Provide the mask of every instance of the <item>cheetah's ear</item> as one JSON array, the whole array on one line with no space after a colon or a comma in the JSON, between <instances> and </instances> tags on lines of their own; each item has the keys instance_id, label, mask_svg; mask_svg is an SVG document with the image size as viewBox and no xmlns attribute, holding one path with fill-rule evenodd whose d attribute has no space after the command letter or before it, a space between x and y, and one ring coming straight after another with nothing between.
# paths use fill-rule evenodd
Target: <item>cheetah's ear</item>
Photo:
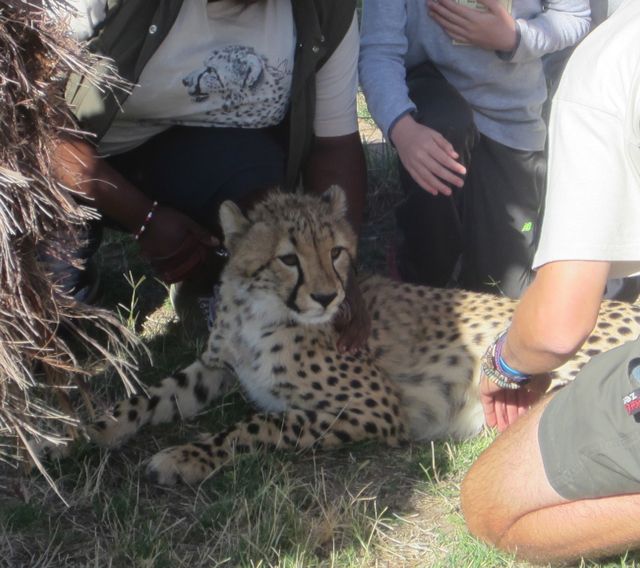
<instances>
[{"instance_id":1,"label":"cheetah's ear","mask_svg":"<svg viewBox=\"0 0 640 568\"><path fill-rule=\"evenodd\" d=\"M235 239L246 232L250 224L250 222L237 205L231 201L226 201L221 204L219 212L220 223L223 231L226 245L229 246Z\"/></svg>"},{"instance_id":2,"label":"cheetah's ear","mask_svg":"<svg viewBox=\"0 0 640 568\"><path fill-rule=\"evenodd\" d=\"M347 211L347 202L344 190L339 185L333 185L320 196L322 201L329 204L332 212L338 218L346 217Z\"/></svg>"}]
</instances>

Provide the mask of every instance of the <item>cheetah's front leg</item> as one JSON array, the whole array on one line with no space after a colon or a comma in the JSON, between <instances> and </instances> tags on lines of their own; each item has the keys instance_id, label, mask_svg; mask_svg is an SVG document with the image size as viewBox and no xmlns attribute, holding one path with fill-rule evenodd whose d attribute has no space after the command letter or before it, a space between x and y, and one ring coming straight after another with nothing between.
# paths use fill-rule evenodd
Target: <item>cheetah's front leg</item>
<instances>
[{"instance_id":1,"label":"cheetah's front leg","mask_svg":"<svg viewBox=\"0 0 640 568\"><path fill-rule=\"evenodd\" d=\"M148 423L156 424L193 416L212 400L223 393L231 382L229 372L222 368L205 367L201 361L197 360L183 370L162 380L159 386L148 388L148 395L136 395L116 403L110 413L103 415L87 427L88 434L96 442L107 447L117 447L134 434L143 426Z\"/></svg>"},{"instance_id":2,"label":"cheetah's front leg","mask_svg":"<svg viewBox=\"0 0 640 568\"><path fill-rule=\"evenodd\" d=\"M365 439L382 438L388 445L397 445L406 438L404 424L398 421L364 419L361 415L345 410L337 416L327 412L308 410L291 410L283 414L256 414L215 435L204 435L200 441L168 448L159 452L152 457L147 466L147 474L150 480L165 485L172 485L179 479L190 484L201 481L233 460L235 454L255 452L261 450L320 448L329 448Z\"/></svg>"}]
</instances>

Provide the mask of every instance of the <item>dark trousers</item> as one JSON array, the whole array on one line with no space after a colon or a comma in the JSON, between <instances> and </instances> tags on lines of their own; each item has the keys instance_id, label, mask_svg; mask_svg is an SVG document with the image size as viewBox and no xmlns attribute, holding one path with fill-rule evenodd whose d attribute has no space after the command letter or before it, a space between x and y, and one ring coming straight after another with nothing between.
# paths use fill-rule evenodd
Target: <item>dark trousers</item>
<instances>
[{"instance_id":1,"label":"dark trousers","mask_svg":"<svg viewBox=\"0 0 640 568\"><path fill-rule=\"evenodd\" d=\"M284 179L285 165L285 152L279 128L261 129L219 128L176 126L163 132L131 151L108 158L109 163L140 190L163 205L170 206L183 212L209 229L217 230L219 205L226 200L231 200L241 204L250 201L253 194L281 185Z\"/></svg>"},{"instance_id":2,"label":"dark trousers","mask_svg":"<svg viewBox=\"0 0 640 568\"><path fill-rule=\"evenodd\" d=\"M540 226L546 166L543 151L522 151L507 147L479 133L475 126L471 109L465 99L454 89L430 62L411 69L407 77L410 95L417 107L416 121L439 132L455 147L468 172L462 189L453 188L453 196L431 196L415 182L400 163L400 180L407 196L396 212L398 232L397 260L401 276L407 281L436 286L456 285L468 289L518 297L530 282L532 275L531 266Z\"/></svg>"}]
</instances>

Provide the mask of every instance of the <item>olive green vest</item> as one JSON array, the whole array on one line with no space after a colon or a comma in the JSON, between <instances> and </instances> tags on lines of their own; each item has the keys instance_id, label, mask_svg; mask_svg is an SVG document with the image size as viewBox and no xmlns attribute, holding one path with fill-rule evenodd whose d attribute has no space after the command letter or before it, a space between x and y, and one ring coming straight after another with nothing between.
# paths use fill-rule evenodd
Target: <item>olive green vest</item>
<instances>
[{"instance_id":1,"label":"olive green vest","mask_svg":"<svg viewBox=\"0 0 640 568\"><path fill-rule=\"evenodd\" d=\"M291 0L297 36L289 115L289 151L285 187L292 190L297 184L302 166L308 155L313 141L313 119L315 112L315 73L330 56L343 38L351 23L355 9L356 0ZM108 0L107 18L96 36L87 43L90 50L107 58L96 64L90 75L105 78L109 64L114 65L121 77L135 85L147 63L169 32L184 0ZM128 95L126 90L118 88L105 89L88 75L72 74L68 81L66 91L67 102L83 128L95 136L94 141L99 141L105 134Z\"/></svg>"}]
</instances>

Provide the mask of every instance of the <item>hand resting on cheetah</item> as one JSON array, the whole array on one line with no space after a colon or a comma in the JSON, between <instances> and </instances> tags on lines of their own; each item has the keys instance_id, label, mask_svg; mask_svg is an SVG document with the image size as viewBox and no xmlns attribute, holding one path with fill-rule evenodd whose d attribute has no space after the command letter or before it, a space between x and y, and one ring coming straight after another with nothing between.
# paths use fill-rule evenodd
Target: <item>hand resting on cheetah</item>
<instances>
[{"instance_id":1,"label":"hand resting on cheetah","mask_svg":"<svg viewBox=\"0 0 640 568\"><path fill-rule=\"evenodd\" d=\"M381 277L364 278L360 286L373 323L368 346L355 354L342 354L336 347L337 334L332 322L344 298L347 278L356 253L356 239L346 218L346 199L341 189L334 187L321 197L275 193L256 206L246 218L230 201L222 204L220 216L230 259L223 273L218 314L205 350L191 365L141 394L116 403L112 411L88 427L93 440L110 447L117 446L145 425L193 417L237 379L256 410L249 417L220 432L209 433L192 442L160 451L147 463L148 476L162 484L200 482L241 453L281 449L328 448L366 439L378 439L393 447L405 440L462 439L480 432L484 422L478 395L479 362L484 349L508 323L516 302L505 298L453 289L441 289L397 283ZM560 382L571 379L589 356L631 338L640 332L640 309L616 302L605 302L596 329L579 354L555 375Z\"/></svg>"}]
</instances>

